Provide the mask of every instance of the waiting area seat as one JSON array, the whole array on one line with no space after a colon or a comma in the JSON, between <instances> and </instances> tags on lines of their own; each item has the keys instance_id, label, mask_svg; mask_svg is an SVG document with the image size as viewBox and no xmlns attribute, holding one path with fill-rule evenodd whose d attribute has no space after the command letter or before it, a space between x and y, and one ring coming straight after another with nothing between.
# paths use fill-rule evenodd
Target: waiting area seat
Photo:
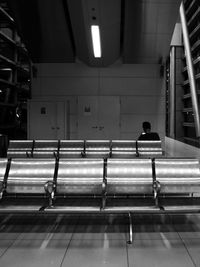
<instances>
[{"instance_id":1,"label":"waiting area seat","mask_svg":"<svg viewBox=\"0 0 200 267\"><path fill-rule=\"evenodd\" d=\"M58 140L35 140L34 144L33 155L34 158L46 158L57 157L58 155Z\"/></svg>"},{"instance_id":2,"label":"waiting area seat","mask_svg":"<svg viewBox=\"0 0 200 267\"><path fill-rule=\"evenodd\" d=\"M158 158L154 159L142 158L123 159L115 158L111 158L105 159L101 158L65 158L59 159L58 157L54 159L50 158L0 159L0 213L25 213L40 212L49 214L54 213L124 213L129 215L129 232L130 236L129 241L132 242L132 223L131 216L136 213L162 213L166 214L171 213L183 213L200 212L200 164L199 159L179 158Z\"/></svg>"},{"instance_id":3,"label":"waiting area seat","mask_svg":"<svg viewBox=\"0 0 200 267\"><path fill-rule=\"evenodd\" d=\"M132 158L136 157L136 141L134 140L112 140L111 147L111 157L114 158Z\"/></svg>"},{"instance_id":4,"label":"waiting area seat","mask_svg":"<svg viewBox=\"0 0 200 267\"><path fill-rule=\"evenodd\" d=\"M10 166L7 178L5 175L3 182L5 186L1 188L3 194L2 198L0 202L0 212L37 212L44 206L48 205L48 199L47 193L45 189L47 183L53 183L54 176L55 170L55 159L17 159L11 159Z\"/></svg>"},{"instance_id":5,"label":"waiting area seat","mask_svg":"<svg viewBox=\"0 0 200 267\"><path fill-rule=\"evenodd\" d=\"M104 176L104 164L103 159L60 159L57 177L56 196L56 200L54 204L54 207L50 207L45 210L50 211L54 209L59 210L63 212L68 211L92 212L96 211L100 211L102 194L104 187L103 174ZM77 196L81 197L79 199L75 198ZM86 199L83 198L85 195Z\"/></svg>"},{"instance_id":6,"label":"waiting area seat","mask_svg":"<svg viewBox=\"0 0 200 267\"><path fill-rule=\"evenodd\" d=\"M60 158L81 158L83 153L84 153L84 140L60 140L59 157Z\"/></svg>"},{"instance_id":7,"label":"waiting area seat","mask_svg":"<svg viewBox=\"0 0 200 267\"><path fill-rule=\"evenodd\" d=\"M50 158L54 157L59 158L100 158L136 158L134 157L150 158L159 157L164 155L164 151L162 150L161 141L121 140L11 140L7 153L9 158L24 158L28 157L39 158Z\"/></svg>"},{"instance_id":8,"label":"waiting area seat","mask_svg":"<svg viewBox=\"0 0 200 267\"><path fill-rule=\"evenodd\" d=\"M157 140L138 140L137 143L137 152L139 157L146 157L150 158L162 156L163 155L162 144L160 140L156 141Z\"/></svg>"},{"instance_id":9,"label":"waiting area seat","mask_svg":"<svg viewBox=\"0 0 200 267\"><path fill-rule=\"evenodd\" d=\"M33 140L10 140L9 142L9 146L7 152L7 157L10 158L22 158L31 157L32 155L33 144Z\"/></svg>"},{"instance_id":10,"label":"waiting area seat","mask_svg":"<svg viewBox=\"0 0 200 267\"><path fill-rule=\"evenodd\" d=\"M111 142L108 140L86 140L85 143L85 151L84 156L90 158L90 157L95 158L106 158L110 157L110 148Z\"/></svg>"},{"instance_id":11,"label":"waiting area seat","mask_svg":"<svg viewBox=\"0 0 200 267\"><path fill-rule=\"evenodd\" d=\"M159 201L159 205L163 210L168 211L195 211L200 211L200 164L198 159L171 158L155 159L155 171L156 179L159 184L159 195L158 199Z\"/></svg>"},{"instance_id":12,"label":"waiting area seat","mask_svg":"<svg viewBox=\"0 0 200 267\"><path fill-rule=\"evenodd\" d=\"M2 193L5 186L4 181L4 180L6 173L8 160L4 158L0 158L0 196L2 196Z\"/></svg>"},{"instance_id":13,"label":"waiting area seat","mask_svg":"<svg viewBox=\"0 0 200 267\"><path fill-rule=\"evenodd\" d=\"M106 190L107 194L107 199L105 207L105 210L110 211L142 211L155 211L160 209L156 206L153 191L153 186L152 163L150 159L139 159L108 159L107 166L107 186ZM124 197L129 197L125 200ZM118 199L115 198L118 197Z\"/></svg>"}]
</instances>

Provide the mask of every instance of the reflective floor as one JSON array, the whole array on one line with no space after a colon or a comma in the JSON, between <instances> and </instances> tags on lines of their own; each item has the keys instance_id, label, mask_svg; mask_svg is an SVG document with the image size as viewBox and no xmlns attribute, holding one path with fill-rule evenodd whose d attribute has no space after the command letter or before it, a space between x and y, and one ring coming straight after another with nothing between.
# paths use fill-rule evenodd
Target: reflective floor
<instances>
[{"instance_id":1,"label":"reflective floor","mask_svg":"<svg viewBox=\"0 0 200 267\"><path fill-rule=\"evenodd\" d=\"M146 267L179 266L181 267L200 266L200 215L189 215L185 216L181 215L167 216L160 215L144 216L140 215L133 217L134 225L134 229L133 244L129 246L126 242L128 235L128 218L125 216L68 216L61 215L57 216L25 215L0 215L0 266L5 267L17 266L22 267L37 267L56 266L76 267L81 266L94 267L99 266L132 267Z\"/></svg>"}]
</instances>

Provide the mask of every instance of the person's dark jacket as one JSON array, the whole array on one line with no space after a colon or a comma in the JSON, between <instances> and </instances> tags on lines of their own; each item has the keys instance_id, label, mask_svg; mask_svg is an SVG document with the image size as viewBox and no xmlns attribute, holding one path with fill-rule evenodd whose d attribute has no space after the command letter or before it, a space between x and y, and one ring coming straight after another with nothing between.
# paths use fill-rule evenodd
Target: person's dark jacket
<instances>
[{"instance_id":1,"label":"person's dark jacket","mask_svg":"<svg viewBox=\"0 0 200 267\"><path fill-rule=\"evenodd\" d=\"M160 140L160 138L158 134L159 133L153 132L149 132L151 133L143 133L139 136L138 140Z\"/></svg>"}]
</instances>

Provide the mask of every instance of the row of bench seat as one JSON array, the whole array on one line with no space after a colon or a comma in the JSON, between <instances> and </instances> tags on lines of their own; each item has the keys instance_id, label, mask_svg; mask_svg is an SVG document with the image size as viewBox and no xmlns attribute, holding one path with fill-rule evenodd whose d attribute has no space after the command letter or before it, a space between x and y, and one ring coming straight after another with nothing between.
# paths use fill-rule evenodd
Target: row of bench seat
<instances>
[{"instance_id":1,"label":"row of bench seat","mask_svg":"<svg viewBox=\"0 0 200 267\"><path fill-rule=\"evenodd\" d=\"M22 158L26 157L43 158L55 157L64 158L71 158L92 157L107 158L111 157L116 158L133 158L137 156L144 157L154 157L163 155L163 153L161 145L161 141L146 141L124 140L111 140L113 141L105 140L42 140L10 140L8 149L7 153L7 157L12 158Z\"/></svg>"},{"instance_id":2,"label":"row of bench seat","mask_svg":"<svg viewBox=\"0 0 200 267\"><path fill-rule=\"evenodd\" d=\"M179 213L200 212L200 163L198 159L165 158L149 159L143 159L139 158L131 159L88 159L84 158L76 159L35 159L31 158L19 159L11 159L1 158L0 163L0 213L31 213L36 212L48 214L57 213L125 213L129 214L129 242L132 243L132 221L131 216L135 213Z\"/></svg>"},{"instance_id":3,"label":"row of bench seat","mask_svg":"<svg viewBox=\"0 0 200 267\"><path fill-rule=\"evenodd\" d=\"M63 205L63 210L68 210L68 196L99 196L102 201L114 196L124 196L132 196L137 197L142 196L139 206L135 205L134 200L126 199L127 203L126 207L116 206L119 211L127 210L134 211L138 209L143 210L144 196L148 196L147 200L153 209L162 208L164 210L176 209L183 209L183 206L178 206L175 201L172 206L165 196L169 196L173 199L172 195L181 196L185 194L200 193L200 175L199 160L195 159L178 159L162 158L153 160L149 159L139 159L134 159L60 159L59 162L54 159L0 159L0 177L2 200L8 196L15 195L12 205L16 205L16 195L30 197L41 195L45 197L50 197L50 203L54 203L54 197L57 196L62 199ZM107 205L106 202L101 205L96 206L96 211L105 210L117 210L115 205ZM47 204L45 209L56 209L57 203L56 199L54 205ZM161 202L161 207L155 203L165 195ZM2 201L0 207L0 211L6 208ZM24 204L28 205L26 200Z\"/></svg>"}]
</instances>

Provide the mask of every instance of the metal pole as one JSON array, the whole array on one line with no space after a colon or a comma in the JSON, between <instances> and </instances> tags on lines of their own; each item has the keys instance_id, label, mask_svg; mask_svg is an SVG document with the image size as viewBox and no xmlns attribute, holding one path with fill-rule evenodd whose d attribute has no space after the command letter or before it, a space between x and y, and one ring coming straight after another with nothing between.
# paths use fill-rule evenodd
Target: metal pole
<instances>
[{"instance_id":1,"label":"metal pole","mask_svg":"<svg viewBox=\"0 0 200 267\"><path fill-rule=\"evenodd\" d=\"M133 238L132 223L132 219L130 211L128 215L129 217L129 240L127 242L128 244L132 244Z\"/></svg>"},{"instance_id":2,"label":"metal pole","mask_svg":"<svg viewBox=\"0 0 200 267\"><path fill-rule=\"evenodd\" d=\"M195 78L193 66L191 51L190 47L189 36L187 27L187 23L186 19L184 5L182 1L180 8L180 15L182 28L183 34L184 47L185 47L186 60L188 71L188 75L190 86L191 97L193 110L194 114L194 121L196 133L197 138L198 137L200 137L200 122L198 104L198 100L197 95Z\"/></svg>"},{"instance_id":3,"label":"metal pole","mask_svg":"<svg viewBox=\"0 0 200 267\"><path fill-rule=\"evenodd\" d=\"M170 56L170 76L169 80L170 80L169 101L170 119L170 136L171 138L175 138L175 115L176 117L175 110L175 75L175 63L176 65L175 58L175 46L171 47Z\"/></svg>"}]
</instances>

